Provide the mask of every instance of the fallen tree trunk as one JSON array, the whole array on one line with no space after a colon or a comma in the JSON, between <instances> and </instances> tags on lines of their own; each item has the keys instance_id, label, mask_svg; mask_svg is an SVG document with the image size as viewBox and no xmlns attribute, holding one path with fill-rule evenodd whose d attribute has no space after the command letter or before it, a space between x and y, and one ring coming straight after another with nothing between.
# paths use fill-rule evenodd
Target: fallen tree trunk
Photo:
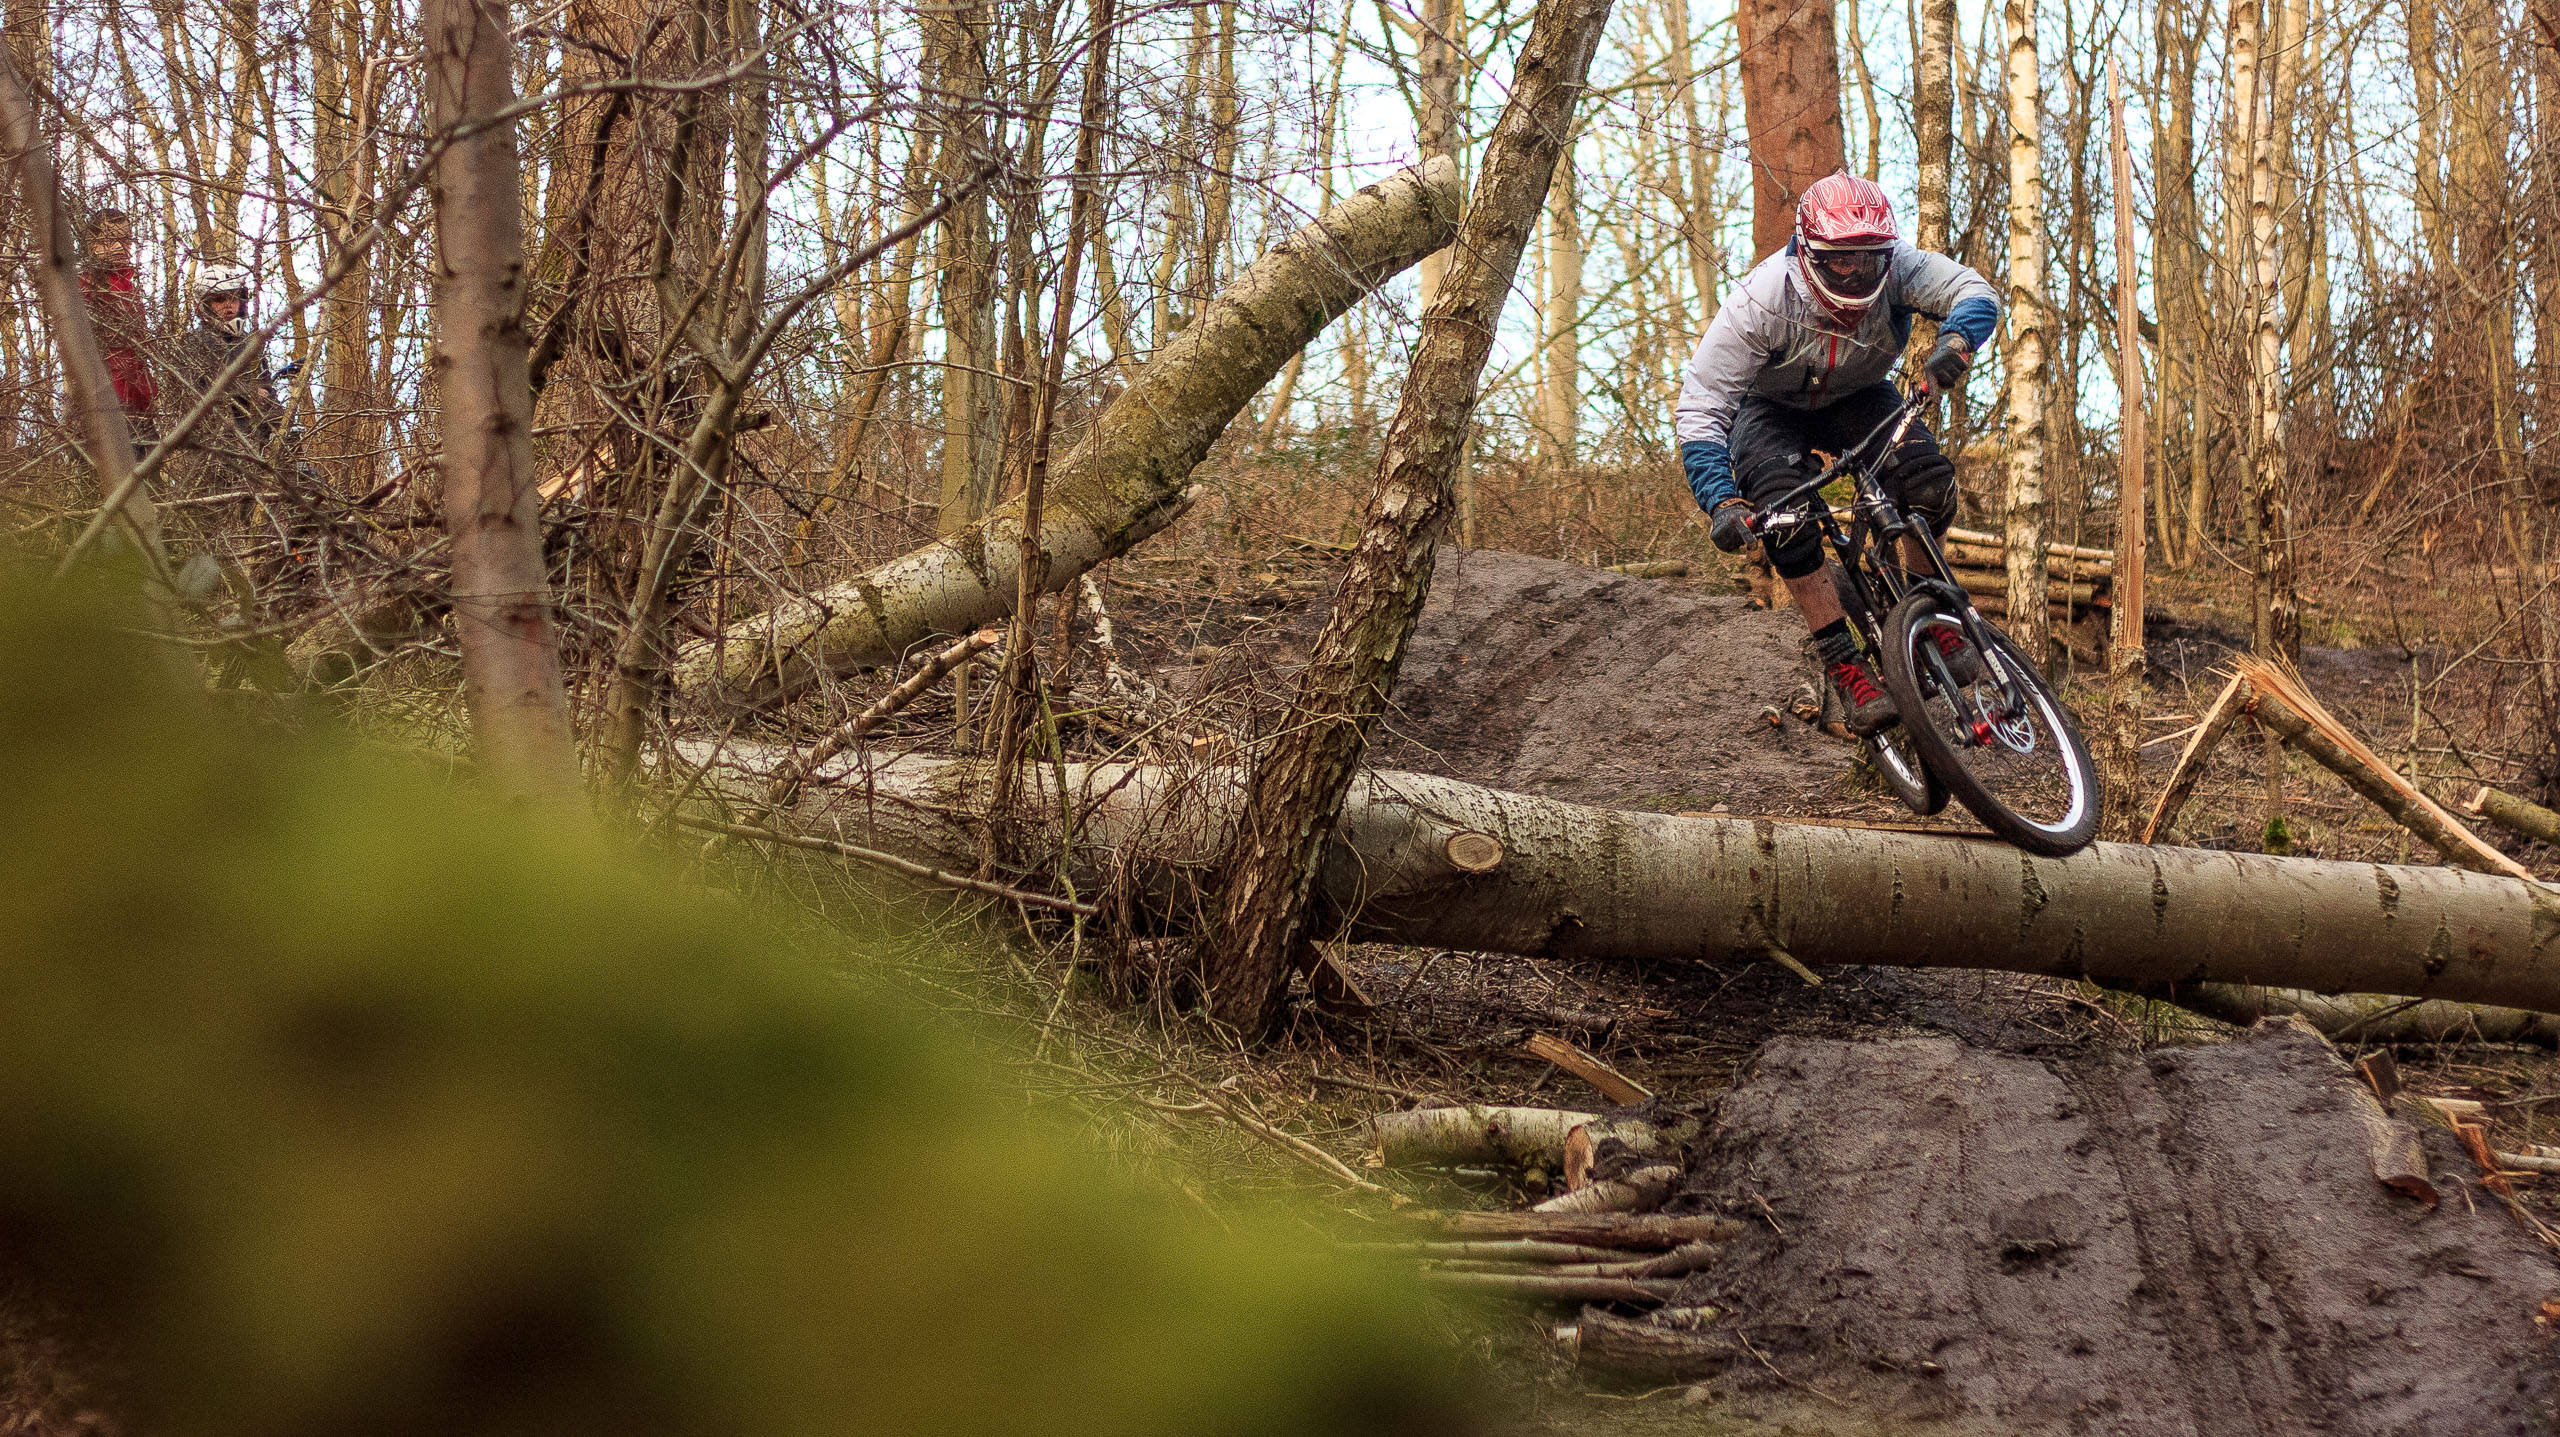
<instances>
[{"instance_id":1,"label":"fallen tree trunk","mask_svg":"<svg viewBox=\"0 0 2560 1437\"><path fill-rule=\"evenodd\" d=\"M1371 772L1354 786L1318 876L1328 927L1354 939L1566 958L1731 960L1785 950L1806 963L1993 969L2096 980L2120 987L2227 982L2328 992L2382 993L2560 1012L2560 888L2449 868L2376 865L2103 843L2063 860L2036 858L1989 839L1588 808L1412 773ZM1076 892L1094 893L1120 868L1152 911L1181 923L1243 797L1237 770L1065 765L1075 818ZM804 805L801 823L840 826L849 841L932 854L959 868L979 859L970 795L986 790L980 763L905 755L869 766L855 781L865 801L826 812ZM1459 831L1490 835L1503 853L1488 871L1466 872L1449 859L1447 839ZM1028 822L1055 822L1057 769L1023 787Z\"/></svg>"},{"instance_id":2,"label":"fallen tree trunk","mask_svg":"<svg viewBox=\"0 0 2560 1437\"><path fill-rule=\"evenodd\" d=\"M2247 682L2256 695L2250 712L2268 729L2325 767L2407 829L2443 853L2448 862L2480 872L2530 878L2530 872L2462 827L2450 814L2387 765L2304 689L2289 671L2243 654L2232 660L2238 678Z\"/></svg>"},{"instance_id":3,"label":"fallen tree trunk","mask_svg":"<svg viewBox=\"0 0 2560 1437\"><path fill-rule=\"evenodd\" d=\"M1569 1131L1597 1119L1593 1113L1538 1108L1467 1106L1381 1113L1371 1120L1372 1134L1383 1162L1390 1166L1447 1166L1484 1163L1504 1163L1555 1168L1561 1165Z\"/></svg>"},{"instance_id":4,"label":"fallen tree trunk","mask_svg":"<svg viewBox=\"0 0 2560 1437\"><path fill-rule=\"evenodd\" d=\"M2242 1025L2277 1016L2299 1016L2328 1038L2364 1044L2474 1042L2560 1047L2560 1016L2521 1009L2363 993L2320 994L2301 990L2209 983L2176 990L2170 1001L2215 1019Z\"/></svg>"},{"instance_id":5,"label":"fallen tree trunk","mask_svg":"<svg viewBox=\"0 0 2560 1437\"><path fill-rule=\"evenodd\" d=\"M2480 786L2464 807L2465 811L2488 819L2521 836L2560 847L2560 814L2535 803L2487 786Z\"/></svg>"},{"instance_id":6,"label":"fallen tree trunk","mask_svg":"<svg viewBox=\"0 0 2560 1437\"><path fill-rule=\"evenodd\" d=\"M1454 233L1462 193L1455 165L1443 159L1400 172L1336 206L1262 256L1157 355L1097 418L1092 432L1049 476L1039 541L1048 591L1072 585L1083 572L1155 533L1177 513L1186 480L1236 413L1330 321L1382 282L1446 245ZM852 581L825 589L733 626L721 641L694 643L671 672L677 690L693 697L723 696L759 706L787 699L823 675L888 664L931 635L964 633L1010 614L1017 601L1025 512L1018 498L968 529L889 562Z\"/></svg>"}]
</instances>

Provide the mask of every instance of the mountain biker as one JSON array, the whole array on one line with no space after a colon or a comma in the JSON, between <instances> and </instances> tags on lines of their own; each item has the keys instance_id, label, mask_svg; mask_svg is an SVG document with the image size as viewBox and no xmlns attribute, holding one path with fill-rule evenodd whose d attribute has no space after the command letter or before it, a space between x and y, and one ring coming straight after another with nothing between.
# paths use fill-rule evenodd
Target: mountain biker
<instances>
[{"instance_id":1,"label":"mountain biker","mask_svg":"<svg viewBox=\"0 0 2560 1437\"><path fill-rule=\"evenodd\" d=\"M230 267L207 270L194 288L196 326L176 342L173 367L189 389L202 396L250 340L244 321L253 286L245 272ZM246 439L262 447L272 441L281 427L284 411L274 395L275 374L262 351L225 387L226 409Z\"/></svg>"},{"instance_id":2,"label":"mountain biker","mask_svg":"<svg viewBox=\"0 0 2560 1437\"><path fill-rule=\"evenodd\" d=\"M1880 186L1843 171L1815 182L1800 199L1792 242L1757 265L1714 317L1687 365L1674 420L1685 473L1719 550L1735 553L1752 540L1751 515L1817 473L1810 450L1838 451L1867 437L1902 401L1891 379L1917 314L1940 322L1939 339L1921 367L1929 392L1954 390L1998 323L1998 293L1982 275L1945 256L1920 250L1899 238L1889 201ZM1826 674L1845 700L1852 730L1869 735L1898 721L1897 710L1858 648L1828 576L1818 531L1806 525L1764 546L1769 561L1803 611ZM1954 470L1924 425L1915 422L1873 475L1881 489L1942 536L1952 520L1957 497ZM1960 684L1976 680L1980 662L1960 635L1938 628L1932 632ZM1925 560L1917 542L1905 542L1902 562L1916 570Z\"/></svg>"}]
</instances>

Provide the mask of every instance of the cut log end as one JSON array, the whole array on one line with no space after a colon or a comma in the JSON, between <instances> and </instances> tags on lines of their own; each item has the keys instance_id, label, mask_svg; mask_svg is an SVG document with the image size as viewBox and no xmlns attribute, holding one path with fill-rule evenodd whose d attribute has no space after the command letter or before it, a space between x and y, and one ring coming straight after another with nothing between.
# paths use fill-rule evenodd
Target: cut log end
<instances>
[{"instance_id":1,"label":"cut log end","mask_svg":"<svg viewBox=\"0 0 2560 1437\"><path fill-rule=\"evenodd\" d=\"M1487 873L1499 866L1504 857L1504 849L1499 840L1491 835L1478 832L1462 832L1449 837L1444 846L1444 853L1451 864L1462 872L1473 874Z\"/></svg>"}]
</instances>

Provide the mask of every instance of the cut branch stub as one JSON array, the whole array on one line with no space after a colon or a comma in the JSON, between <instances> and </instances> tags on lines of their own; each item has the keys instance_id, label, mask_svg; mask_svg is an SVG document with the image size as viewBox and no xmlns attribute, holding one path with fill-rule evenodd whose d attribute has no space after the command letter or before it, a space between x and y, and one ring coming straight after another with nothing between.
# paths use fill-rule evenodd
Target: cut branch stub
<instances>
[{"instance_id":1,"label":"cut branch stub","mask_svg":"<svg viewBox=\"0 0 2560 1437\"><path fill-rule=\"evenodd\" d=\"M1451 836L1444 845L1444 852L1453 866L1465 873L1487 873L1499 866L1504 855L1501 843L1490 835L1474 832L1461 832Z\"/></svg>"},{"instance_id":2,"label":"cut branch stub","mask_svg":"<svg viewBox=\"0 0 2560 1437\"><path fill-rule=\"evenodd\" d=\"M1049 476L1040 543L1049 591L1071 585L1090 566L1125 551L1171 522L1189 475L1240 409L1329 322L1381 283L1450 242L1463 195L1454 163L1442 159L1399 172L1337 205L1263 255L1155 356L1097 418L1092 432ZM687 649L672 670L676 688L689 696L721 695L760 706L789 698L821 676L885 664L932 635L964 632L1013 612L1025 515L1019 498L968 529L889 562L856 579L786 603Z\"/></svg>"}]
</instances>

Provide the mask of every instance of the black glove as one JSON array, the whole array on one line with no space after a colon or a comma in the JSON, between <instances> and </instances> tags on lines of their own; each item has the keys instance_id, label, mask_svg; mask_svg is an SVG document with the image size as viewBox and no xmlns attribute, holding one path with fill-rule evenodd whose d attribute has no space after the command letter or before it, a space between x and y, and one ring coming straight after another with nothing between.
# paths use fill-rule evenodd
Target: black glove
<instances>
[{"instance_id":1,"label":"black glove","mask_svg":"<svg viewBox=\"0 0 2560 1437\"><path fill-rule=\"evenodd\" d=\"M1923 363L1923 372L1932 393L1947 393L1960 388L1972 361L1969 343L1959 333L1947 332L1941 334L1934 349Z\"/></svg>"},{"instance_id":2,"label":"black glove","mask_svg":"<svg viewBox=\"0 0 2560 1437\"><path fill-rule=\"evenodd\" d=\"M1712 516L1711 539L1716 548L1725 553L1736 553L1754 540L1749 521L1753 510L1746 500L1732 499L1720 504Z\"/></svg>"}]
</instances>

